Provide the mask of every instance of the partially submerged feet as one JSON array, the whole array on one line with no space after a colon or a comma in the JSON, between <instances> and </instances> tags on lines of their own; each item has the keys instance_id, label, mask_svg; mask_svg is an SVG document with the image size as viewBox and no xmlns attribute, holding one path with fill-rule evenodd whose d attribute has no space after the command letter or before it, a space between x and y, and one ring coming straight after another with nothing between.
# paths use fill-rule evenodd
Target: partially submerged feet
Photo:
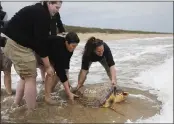
<instances>
[{"instance_id":1,"label":"partially submerged feet","mask_svg":"<svg viewBox=\"0 0 174 124\"><path fill-rule=\"evenodd\" d=\"M35 110L36 112L36 109L29 109L25 112L25 116L29 117L33 117L32 116Z\"/></svg>"},{"instance_id":2,"label":"partially submerged feet","mask_svg":"<svg viewBox=\"0 0 174 124\"><path fill-rule=\"evenodd\" d=\"M7 89L6 87L5 91L6 90L7 95L12 95L13 94L12 89Z\"/></svg>"},{"instance_id":3,"label":"partially submerged feet","mask_svg":"<svg viewBox=\"0 0 174 124\"><path fill-rule=\"evenodd\" d=\"M45 102L50 105L59 105L59 102L55 100L54 100L50 97L45 97Z\"/></svg>"}]
</instances>

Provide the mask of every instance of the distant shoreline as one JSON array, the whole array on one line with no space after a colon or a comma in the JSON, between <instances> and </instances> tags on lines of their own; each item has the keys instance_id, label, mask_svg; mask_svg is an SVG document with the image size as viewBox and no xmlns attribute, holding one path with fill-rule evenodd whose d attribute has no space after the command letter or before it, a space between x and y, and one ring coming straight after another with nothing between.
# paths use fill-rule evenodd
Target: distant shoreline
<instances>
[{"instance_id":1,"label":"distant shoreline","mask_svg":"<svg viewBox=\"0 0 174 124\"><path fill-rule=\"evenodd\" d=\"M93 36L100 39L105 40L119 40L126 39L141 38L147 38L162 37L173 37L173 34L146 34L130 33L120 33L116 34L102 33L77 33L80 39L80 41L84 42L85 40L85 43L88 39L89 38L92 36Z\"/></svg>"}]
</instances>

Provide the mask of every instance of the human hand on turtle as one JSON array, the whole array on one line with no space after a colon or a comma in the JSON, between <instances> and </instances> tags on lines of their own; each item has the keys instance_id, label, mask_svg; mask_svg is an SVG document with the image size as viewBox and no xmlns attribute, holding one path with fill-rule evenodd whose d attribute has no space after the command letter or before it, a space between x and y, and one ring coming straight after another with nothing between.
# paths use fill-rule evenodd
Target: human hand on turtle
<instances>
[{"instance_id":1,"label":"human hand on turtle","mask_svg":"<svg viewBox=\"0 0 174 124\"><path fill-rule=\"evenodd\" d=\"M72 88L72 93L76 93L83 85L84 84L78 84L76 88Z\"/></svg>"},{"instance_id":2,"label":"human hand on turtle","mask_svg":"<svg viewBox=\"0 0 174 124\"><path fill-rule=\"evenodd\" d=\"M79 96L72 93L69 94L69 99L72 105L73 103L74 105L74 100L75 98L79 98Z\"/></svg>"},{"instance_id":3,"label":"human hand on turtle","mask_svg":"<svg viewBox=\"0 0 174 124\"><path fill-rule=\"evenodd\" d=\"M111 81L112 86L116 87L116 81L114 80Z\"/></svg>"}]
</instances>

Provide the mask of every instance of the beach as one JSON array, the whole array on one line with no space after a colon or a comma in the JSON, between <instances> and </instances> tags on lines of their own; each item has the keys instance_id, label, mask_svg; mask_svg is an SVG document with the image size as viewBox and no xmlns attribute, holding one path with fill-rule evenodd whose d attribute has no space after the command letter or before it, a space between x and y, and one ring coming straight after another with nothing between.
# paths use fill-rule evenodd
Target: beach
<instances>
[{"instance_id":1,"label":"beach","mask_svg":"<svg viewBox=\"0 0 174 124\"><path fill-rule=\"evenodd\" d=\"M128 33L113 34L101 33L78 33L78 35L81 41L87 41L89 37L93 36L100 39L109 41L112 40L122 40L126 39L141 38L146 38L161 37L173 37L173 34L144 34Z\"/></svg>"},{"instance_id":2,"label":"beach","mask_svg":"<svg viewBox=\"0 0 174 124\"><path fill-rule=\"evenodd\" d=\"M1 122L26 122L35 123L39 122L46 123L112 123L124 123L128 121L135 122L140 119L142 121L148 119L148 120L144 122L170 122L171 117L174 117L170 114L173 109L168 109L163 107L165 103L170 105L170 99L168 100L167 98L171 98L171 85L171 80L169 80L168 75L171 74L170 68L168 69L162 66L167 59L171 58L173 54L172 50L173 46L171 37L174 35L170 34L117 34L95 33L78 33L79 37L82 42L75 51L72 57L70 71L70 79L72 86L76 86L77 82L78 73L80 69L81 61L81 51L84 47L84 43L89 37L94 36L97 38L107 41L111 49L116 65L118 84L124 91L129 92L129 96L124 102L116 104L116 112L108 108L94 108L82 106L81 104L76 101L76 104L72 105L68 103L64 106L61 105L57 106L51 106L44 103L44 101L38 103L38 107L34 113L30 117L25 115L26 110L26 106L16 111L10 113L6 112L13 102L14 96L9 96L5 95L4 90L1 89ZM93 63L90 69L90 72L86 81L87 84L102 83L110 83L105 71L99 63ZM14 90L19 78L13 68L12 71L12 86ZM37 84L37 88L40 88L41 80L40 72L38 70ZM67 100L67 97L60 95L61 100ZM58 94L64 92L63 88L61 91L57 90ZM163 78L161 75L164 70L166 71ZM122 42L117 43L117 40L125 40ZM3 74L1 74L1 82L3 81ZM172 67L167 62L166 66ZM165 120L159 120L158 116L163 119ZM160 66L159 70L156 66L156 65ZM135 39L130 41L127 39ZM4 87L2 83L1 84L2 88ZM167 114L168 112L168 116L163 116ZM148 38L145 41L144 38ZM168 85L164 85L166 82ZM166 86L165 89L162 88Z\"/></svg>"}]
</instances>

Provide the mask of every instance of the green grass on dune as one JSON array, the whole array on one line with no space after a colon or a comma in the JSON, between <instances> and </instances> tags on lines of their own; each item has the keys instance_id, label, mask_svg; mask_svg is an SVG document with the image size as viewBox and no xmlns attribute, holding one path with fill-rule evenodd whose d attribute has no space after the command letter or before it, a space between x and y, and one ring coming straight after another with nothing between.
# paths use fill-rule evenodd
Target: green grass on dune
<instances>
[{"instance_id":1,"label":"green grass on dune","mask_svg":"<svg viewBox=\"0 0 174 124\"><path fill-rule=\"evenodd\" d=\"M125 30L119 29L106 29L98 28L86 27L74 26L64 25L65 28L67 32L74 31L74 32L83 33L97 33L95 32L102 33L116 34L121 33L131 33L146 34L173 34L171 33L157 32L140 31Z\"/></svg>"}]
</instances>

